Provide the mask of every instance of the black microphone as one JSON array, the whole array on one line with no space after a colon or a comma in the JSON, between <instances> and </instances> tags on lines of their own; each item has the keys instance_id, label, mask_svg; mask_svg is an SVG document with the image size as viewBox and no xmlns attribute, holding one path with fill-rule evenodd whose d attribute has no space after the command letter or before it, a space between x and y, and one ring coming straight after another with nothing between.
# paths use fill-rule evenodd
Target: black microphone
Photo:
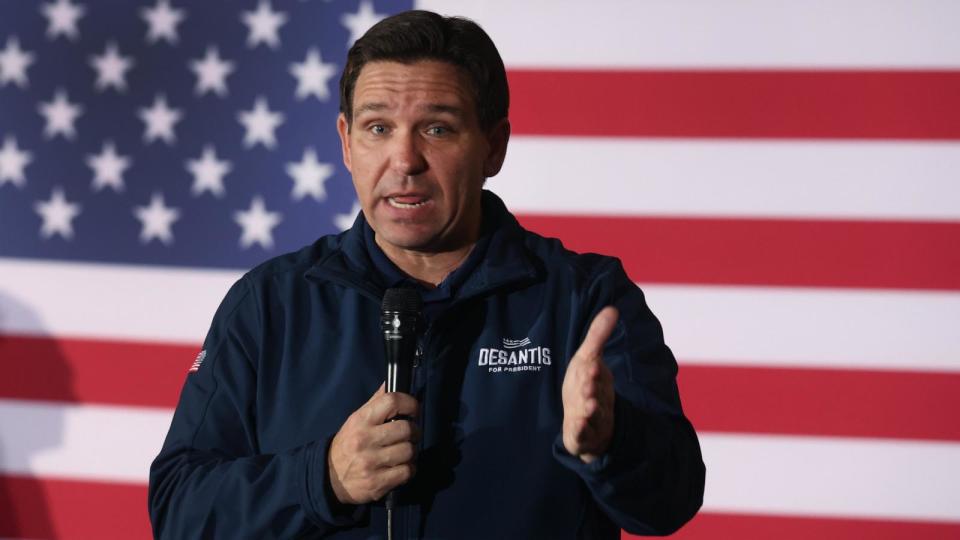
<instances>
[{"instance_id":1,"label":"black microphone","mask_svg":"<svg viewBox=\"0 0 960 540\"><path fill-rule=\"evenodd\" d=\"M422 307L422 299L416 290L408 288L391 288L386 291L382 302L381 313L381 328L383 335L386 357L386 375L385 388L386 392L399 392L410 393L414 363L417 347L417 333L420 326Z\"/></svg>"},{"instance_id":2,"label":"black microphone","mask_svg":"<svg viewBox=\"0 0 960 540\"><path fill-rule=\"evenodd\" d=\"M385 391L411 393L412 378L417 348L417 334L420 326L422 307L422 299L416 290L408 288L393 288L386 290L381 307L381 325L386 355L386 374ZM387 538L392 540L392 511L395 505L395 490L386 495L385 504L387 512Z\"/></svg>"}]
</instances>

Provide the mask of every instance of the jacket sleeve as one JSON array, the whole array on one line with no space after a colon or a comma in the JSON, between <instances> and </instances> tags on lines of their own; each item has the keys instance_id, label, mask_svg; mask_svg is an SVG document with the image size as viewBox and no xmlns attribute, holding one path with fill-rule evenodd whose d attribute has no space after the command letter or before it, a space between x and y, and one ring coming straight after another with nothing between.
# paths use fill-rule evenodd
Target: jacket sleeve
<instances>
[{"instance_id":1,"label":"jacket sleeve","mask_svg":"<svg viewBox=\"0 0 960 540\"><path fill-rule=\"evenodd\" d=\"M588 318L585 322L583 334L595 314L606 305L614 305L620 310L620 319L604 350L604 360L613 373L616 393L614 434L608 452L588 465L566 452L559 434L554 444L554 456L565 466L577 473L585 483L597 503L618 526L632 534L663 535L672 533L693 517L702 504L705 476L705 470L696 433L682 411L676 382L677 364L670 350L664 343L661 326L647 306L642 292L627 276L618 260L609 259L592 280L586 297Z\"/></svg>"},{"instance_id":2,"label":"jacket sleeve","mask_svg":"<svg viewBox=\"0 0 960 540\"><path fill-rule=\"evenodd\" d=\"M250 285L245 277L232 287L218 310L206 339L199 368L188 375L163 448L151 466L149 488L149 511L155 537L173 539L208 538L288 538L322 535L333 528L350 525L361 518L367 507L342 505L332 493L327 474L327 450L333 435L281 453L260 453L256 426L257 364L260 316Z\"/></svg>"}]
</instances>

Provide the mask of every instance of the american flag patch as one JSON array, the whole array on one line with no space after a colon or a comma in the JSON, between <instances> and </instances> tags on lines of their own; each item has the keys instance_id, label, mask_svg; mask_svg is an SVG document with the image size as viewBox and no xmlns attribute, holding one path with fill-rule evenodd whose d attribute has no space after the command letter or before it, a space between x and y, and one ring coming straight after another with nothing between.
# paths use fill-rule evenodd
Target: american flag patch
<instances>
[{"instance_id":1,"label":"american flag patch","mask_svg":"<svg viewBox=\"0 0 960 540\"><path fill-rule=\"evenodd\" d=\"M197 372L202 363L206 356L206 350L201 350L194 361L189 370L188 373L193 373Z\"/></svg>"}]
</instances>

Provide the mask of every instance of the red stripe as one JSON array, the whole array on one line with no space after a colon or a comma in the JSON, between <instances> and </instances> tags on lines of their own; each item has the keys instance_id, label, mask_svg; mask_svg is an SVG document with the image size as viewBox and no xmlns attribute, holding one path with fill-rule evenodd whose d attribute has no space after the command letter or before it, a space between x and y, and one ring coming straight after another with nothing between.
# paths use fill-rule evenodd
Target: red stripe
<instances>
[{"instance_id":1,"label":"red stripe","mask_svg":"<svg viewBox=\"0 0 960 540\"><path fill-rule=\"evenodd\" d=\"M720 540L746 538L757 538L783 540L842 540L859 539L882 540L955 540L960 537L960 523L941 523L813 517L799 517L725 514L702 512L672 537L678 540ZM622 539L641 540L639 537L624 533Z\"/></svg>"},{"instance_id":2,"label":"red stripe","mask_svg":"<svg viewBox=\"0 0 960 540\"><path fill-rule=\"evenodd\" d=\"M960 410L960 373L932 373L827 369L801 369L682 365L678 379L685 412L698 431L851 436L960 441L960 422L949 420L954 411Z\"/></svg>"},{"instance_id":3,"label":"red stripe","mask_svg":"<svg viewBox=\"0 0 960 540\"><path fill-rule=\"evenodd\" d=\"M619 257L633 280L651 283L721 284L960 290L960 222L870 222L866 221L632 217L594 216L519 215L518 219L526 227L543 235L561 238L568 249L604 253Z\"/></svg>"},{"instance_id":4,"label":"red stripe","mask_svg":"<svg viewBox=\"0 0 960 540\"><path fill-rule=\"evenodd\" d=\"M946 412L960 410L960 374L884 371L683 365L679 378L685 410L699 431L742 432L948 440L960 441L960 422L944 422ZM196 347L153 344L6 336L0 339L0 357L17 360L22 369L9 371L0 381L0 397L12 398L173 408Z\"/></svg>"},{"instance_id":5,"label":"red stripe","mask_svg":"<svg viewBox=\"0 0 960 540\"><path fill-rule=\"evenodd\" d=\"M148 406L170 408L175 406L187 371L197 354L200 346L193 346L78 339L62 339L0 335L0 356L8 366L17 366L5 370L0 380L0 397L71 402Z\"/></svg>"},{"instance_id":6,"label":"red stripe","mask_svg":"<svg viewBox=\"0 0 960 540\"><path fill-rule=\"evenodd\" d=\"M151 537L146 501L146 486L14 476L0 476L0 537L77 539L132 540ZM849 519L720 514L705 512L699 514L673 537L682 540L742 538L776 538L780 540L845 540L851 538L869 538L873 540L954 539L960 537L960 524ZM623 539L640 539L625 533Z\"/></svg>"},{"instance_id":7,"label":"red stripe","mask_svg":"<svg viewBox=\"0 0 960 540\"><path fill-rule=\"evenodd\" d=\"M96 482L0 475L0 538L55 538L63 540L78 539L129 540L152 538L147 510L147 487L142 485L127 485Z\"/></svg>"},{"instance_id":8,"label":"red stripe","mask_svg":"<svg viewBox=\"0 0 960 540\"><path fill-rule=\"evenodd\" d=\"M748 138L910 139L960 139L960 71L776 71L772 70L744 71L561 71L512 69L508 74L511 91L510 117L514 134L596 136Z\"/></svg>"}]
</instances>

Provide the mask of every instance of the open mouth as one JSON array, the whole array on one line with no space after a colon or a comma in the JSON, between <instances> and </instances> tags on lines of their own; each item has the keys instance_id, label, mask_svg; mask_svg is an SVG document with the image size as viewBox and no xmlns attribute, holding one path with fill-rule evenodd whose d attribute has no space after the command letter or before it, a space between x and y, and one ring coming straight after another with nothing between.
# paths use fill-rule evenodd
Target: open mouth
<instances>
[{"instance_id":1,"label":"open mouth","mask_svg":"<svg viewBox=\"0 0 960 540\"><path fill-rule=\"evenodd\" d=\"M387 201L389 205L396 208L407 209L419 208L427 203L428 199L422 197L410 196L399 196L397 197L388 197Z\"/></svg>"}]
</instances>

